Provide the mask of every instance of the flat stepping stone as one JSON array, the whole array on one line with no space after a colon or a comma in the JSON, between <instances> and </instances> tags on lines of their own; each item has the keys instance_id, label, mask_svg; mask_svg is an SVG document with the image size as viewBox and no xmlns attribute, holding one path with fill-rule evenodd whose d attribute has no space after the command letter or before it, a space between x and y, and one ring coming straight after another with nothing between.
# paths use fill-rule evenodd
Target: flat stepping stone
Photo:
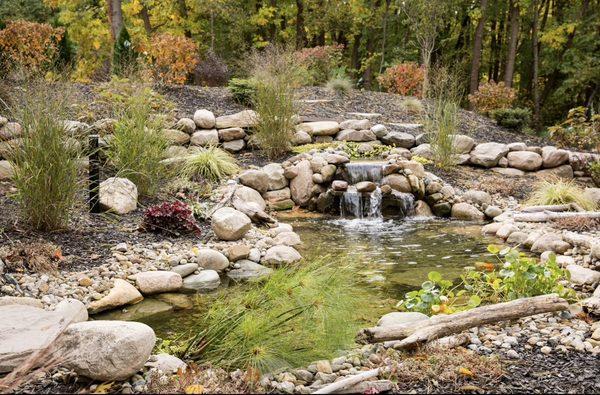
<instances>
[{"instance_id":1,"label":"flat stepping stone","mask_svg":"<svg viewBox=\"0 0 600 395\"><path fill-rule=\"evenodd\" d=\"M372 113L354 112L350 112L346 114L352 117L355 117L371 119L375 118L380 117L383 115L379 113Z\"/></svg>"}]
</instances>

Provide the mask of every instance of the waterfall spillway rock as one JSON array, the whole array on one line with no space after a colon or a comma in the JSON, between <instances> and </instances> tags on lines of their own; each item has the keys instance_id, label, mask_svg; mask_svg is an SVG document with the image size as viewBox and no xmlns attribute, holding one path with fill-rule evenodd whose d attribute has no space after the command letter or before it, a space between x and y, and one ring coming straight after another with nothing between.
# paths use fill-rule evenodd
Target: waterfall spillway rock
<instances>
[{"instance_id":1,"label":"waterfall spillway rock","mask_svg":"<svg viewBox=\"0 0 600 395\"><path fill-rule=\"evenodd\" d=\"M352 162L345 165L348 180L349 184L355 184L359 182L365 181L369 181L374 182L378 184L383 177L383 167L387 164L384 162Z\"/></svg>"}]
</instances>

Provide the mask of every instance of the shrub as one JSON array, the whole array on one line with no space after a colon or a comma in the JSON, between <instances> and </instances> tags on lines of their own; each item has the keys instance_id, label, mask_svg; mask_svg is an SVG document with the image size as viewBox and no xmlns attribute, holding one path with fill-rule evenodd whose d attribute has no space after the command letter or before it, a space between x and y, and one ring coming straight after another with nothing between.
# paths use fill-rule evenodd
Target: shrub
<instances>
[{"instance_id":1,"label":"shrub","mask_svg":"<svg viewBox=\"0 0 600 395\"><path fill-rule=\"evenodd\" d=\"M424 74L424 68L416 63L412 62L408 62L406 63L401 63L386 69L384 73L378 77L378 82L387 92L396 93L405 96L415 96L420 98L422 94L422 89Z\"/></svg>"},{"instance_id":2,"label":"shrub","mask_svg":"<svg viewBox=\"0 0 600 395\"><path fill-rule=\"evenodd\" d=\"M124 26L119 33L117 38L114 44L112 65L114 74L119 75L123 75L135 67L136 57L128 30Z\"/></svg>"},{"instance_id":3,"label":"shrub","mask_svg":"<svg viewBox=\"0 0 600 395\"><path fill-rule=\"evenodd\" d=\"M253 138L260 148L271 158L279 156L289 151L294 131L294 118L296 111L294 100L294 87L301 81L302 69L296 66L293 53L282 47L270 46L260 53L256 52L252 58L253 69L252 74L253 78L256 82L256 91L253 97L254 107L258 114L258 118Z\"/></svg>"},{"instance_id":4,"label":"shrub","mask_svg":"<svg viewBox=\"0 0 600 395\"><path fill-rule=\"evenodd\" d=\"M179 234L191 233L200 234L200 228L194 218L191 208L186 204L180 201L167 202L149 207L144 213L142 228L148 232Z\"/></svg>"},{"instance_id":5,"label":"shrub","mask_svg":"<svg viewBox=\"0 0 600 395\"><path fill-rule=\"evenodd\" d=\"M315 360L331 358L338 350L346 349L354 343L354 335L361 324L359 320L368 299L357 286L355 272L352 268L333 263L327 263L327 258L308 262L299 267L276 269L268 278L250 284L239 292L222 297L211 303L206 313L198 315L196 334L189 342L183 356L187 359L199 360L230 370L238 368L249 371L270 372L289 366L301 366Z\"/></svg>"},{"instance_id":6,"label":"shrub","mask_svg":"<svg viewBox=\"0 0 600 395\"><path fill-rule=\"evenodd\" d=\"M151 103L144 95L145 89L138 89L125 101L129 104L122 112L117 123L112 137L109 141L107 153L109 162L120 176L130 179L137 186L139 194L150 196L157 191L160 181L167 177L166 170L161 161L164 157L168 143L162 132L164 121L160 115L154 115Z\"/></svg>"},{"instance_id":7,"label":"shrub","mask_svg":"<svg viewBox=\"0 0 600 395\"><path fill-rule=\"evenodd\" d=\"M151 60L153 72L156 79L165 83L178 84L183 84L187 81L189 74L193 72L199 61L196 45L192 39L182 36L177 36L166 33L153 35L148 51Z\"/></svg>"},{"instance_id":8,"label":"shrub","mask_svg":"<svg viewBox=\"0 0 600 395\"><path fill-rule=\"evenodd\" d=\"M400 105L401 109L405 111L410 114L417 115L421 114L424 112L424 108L422 103L419 99L413 98L407 98L402 101Z\"/></svg>"},{"instance_id":9,"label":"shrub","mask_svg":"<svg viewBox=\"0 0 600 395\"><path fill-rule=\"evenodd\" d=\"M339 93L346 93L353 88L353 83L351 79L345 75L338 75L329 79L326 86L331 91Z\"/></svg>"},{"instance_id":10,"label":"shrub","mask_svg":"<svg viewBox=\"0 0 600 395\"><path fill-rule=\"evenodd\" d=\"M597 150L600 149L600 115L594 115L588 119L585 107L577 107L569 110L567 118L563 123L549 128L551 138L558 145L564 147L574 147L582 149L593 149Z\"/></svg>"},{"instance_id":11,"label":"shrub","mask_svg":"<svg viewBox=\"0 0 600 395\"><path fill-rule=\"evenodd\" d=\"M551 181L543 180L536 184L534 189L530 197L527 202L530 205L558 205L562 204L575 203L585 210L594 210L597 205L585 195L583 189L577 185L572 180L566 181L557 178Z\"/></svg>"},{"instance_id":12,"label":"shrub","mask_svg":"<svg viewBox=\"0 0 600 395\"><path fill-rule=\"evenodd\" d=\"M125 108L136 106L137 101L141 100L154 111L162 113L166 113L172 111L175 107L173 103L168 100L162 95L158 93L149 86L132 82L130 79L113 76L110 81L97 85L94 89L98 96L98 103L106 107L105 109L111 113L107 115L113 116L113 112L120 113Z\"/></svg>"},{"instance_id":13,"label":"shrub","mask_svg":"<svg viewBox=\"0 0 600 395\"><path fill-rule=\"evenodd\" d=\"M252 106L252 100L256 92L256 82L252 79L232 78L228 84L228 89L232 95L234 100L240 104L247 106Z\"/></svg>"},{"instance_id":14,"label":"shrub","mask_svg":"<svg viewBox=\"0 0 600 395\"><path fill-rule=\"evenodd\" d=\"M518 108L510 109L501 109L493 110L491 113L492 118L496 121L498 125L506 128L515 130L520 131L529 124L531 116L531 110L524 108Z\"/></svg>"},{"instance_id":15,"label":"shrub","mask_svg":"<svg viewBox=\"0 0 600 395\"><path fill-rule=\"evenodd\" d=\"M224 86L229 79L230 72L227 65L222 58L215 54L212 50L208 50L200 61L196 67L194 74L196 83L205 86Z\"/></svg>"},{"instance_id":16,"label":"shrub","mask_svg":"<svg viewBox=\"0 0 600 395\"><path fill-rule=\"evenodd\" d=\"M47 24L43 24L21 20L9 21L5 29L0 30L0 66L4 65L5 70L23 70L27 72L34 73L44 71L43 69L53 64L59 53L59 45L65 29L60 28L54 28Z\"/></svg>"},{"instance_id":17,"label":"shrub","mask_svg":"<svg viewBox=\"0 0 600 395\"><path fill-rule=\"evenodd\" d=\"M342 58L343 45L337 43L336 45L320 46L309 48L305 48L294 53L296 60L306 68L310 76L310 82L316 85L326 83L332 76L333 78L332 71L340 67Z\"/></svg>"},{"instance_id":18,"label":"shrub","mask_svg":"<svg viewBox=\"0 0 600 395\"><path fill-rule=\"evenodd\" d=\"M18 191L17 196L22 219L37 229L46 231L59 229L67 226L81 186L77 173L82 155L73 139L64 128L63 120L68 119L67 110L70 104L68 92L63 89L59 92L53 88L42 83L34 83L13 97L14 119L21 123L23 130L21 144L14 146L8 157L14 168L14 182Z\"/></svg>"},{"instance_id":19,"label":"shrub","mask_svg":"<svg viewBox=\"0 0 600 395\"><path fill-rule=\"evenodd\" d=\"M188 178L199 177L204 180L217 182L229 176L236 174L240 169L236 162L235 158L227 152L214 146L204 148L200 148L199 152L187 157L182 169L182 175Z\"/></svg>"},{"instance_id":20,"label":"shrub","mask_svg":"<svg viewBox=\"0 0 600 395\"><path fill-rule=\"evenodd\" d=\"M480 85L476 93L468 95L469 102L476 111L482 114L488 115L494 110L510 108L516 98L516 90L505 85L504 82L497 83L493 81L490 81Z\"/></svg>"}]
</instances>

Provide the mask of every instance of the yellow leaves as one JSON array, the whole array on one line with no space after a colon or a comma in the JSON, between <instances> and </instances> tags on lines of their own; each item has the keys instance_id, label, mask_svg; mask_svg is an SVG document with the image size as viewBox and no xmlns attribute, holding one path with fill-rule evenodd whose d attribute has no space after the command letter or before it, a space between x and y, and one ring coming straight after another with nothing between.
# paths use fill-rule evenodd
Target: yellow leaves
<instances>
[{"instance_id":1,"label":"yellow leaves","mask_svg":"<svg viewBox=\"0 0 600 395\"><path fill-rule=\"evenodd\" d=\"M458 371L460 375L462 375L470 378L474 377L474 373L469 369L464 367L460 367Z\"/></svg>"},{"instance_id":2,"label":"yellow leaves","mask_svg":"<svg viewBox=\"0 0 600 395\"><path fill-rule=\"evenodd\" d=\"M184 391L186 395L187 394L203 394L204 392L204 388L203 386L198 384L193 384L195 385L190 385L186 386Z\"/></svg>"},{"instance_id":3,"label":"yellow leaves","mask_svg":"<svg viewBox=\"0 0 600 395\"><path fill-rule=\"evenodd\" d=\"M186 82L188 74L192 72L199 61L198 56L197 47L193 40L189 38L165 33L154 36L148 50L152 62L153 70L155 77L167 83L182 84Z\"/></svg>"},{"instance_id":4,"label":"yellow leaves","mask_svg":"<svg viewBox=\"0 0 600 395\"><path fill-rule=\"evenodd\" d=\"M103 383L97 386L95 390L92 392L95 394L108 394L114 382L106 382L108 383Z\"/></svg>"},{"instance_id":5,"label":"yellow leaves","mask_svg":"<svg viewBox=\"0 0 600 395\"><path fill-rule=\"evenodd\" d=\"M98 50L100 49L101 45L100 41L96 40L94 40L92 45L94 49Z\"/></svg>"},{"instance_id":6,"label":"yellow leaves","mask_svg":"<svg viewBox=\"0 0 600 395\"><path fill-rule=\"evenodd\" d=\"M573 34L577 26L577 23L566 23L555 28L547 31L540 35L540 43L541 43L554 49L560 49L567 43L569 35Z\"/></svg>"}]
</instances>

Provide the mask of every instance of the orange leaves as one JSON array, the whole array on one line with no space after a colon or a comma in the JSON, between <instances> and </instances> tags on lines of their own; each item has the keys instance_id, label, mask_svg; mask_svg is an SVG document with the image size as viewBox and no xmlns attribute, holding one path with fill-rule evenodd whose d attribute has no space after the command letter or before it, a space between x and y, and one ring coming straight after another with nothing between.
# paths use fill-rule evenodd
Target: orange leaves
<instances>
[{"instance_id":1,"label":"orange leaves","mask_svg":"<svg viewBox=\"0 0 600 395\"><path fill-rule=\"evenodd\" d=\"M151 59L154 74L156 78L166 83L183 84L186 82L188 75L192 72L199 61L197 47L192 39L182 36L177 36L165 33L156 35L152 38L148 52Z\"/></svg>"},{"instance_id":2,"label":"orange leaves","mask_svg":"<svg viewBox=\"0 0 600 395\"><path fill-rule=\"evenodd\" d=\"M381 75L378 78L380 85L388 92L400 94L406 96L412 96L421 97L422 93L422 87L424 76L424 68L416 63L412 62L398 64L389 68Z\"/></svg>"},{"instance_id":3,"label":"orange leaves","mask_svg":"<svg viewBox=\"0 0 600 395\"><path fill-rule=\"evenodd\" d=\"M42 66L52 61L58 53L58 45L64 33L64 29L60 28L54 28L47 24L43 24L21 20L9 21L7 27L0 31L0 52L10 68L21 67L28 71L33 72L39 71Z\"/></svg>"},{"instance_id":4,"label":"orange leaves","mask_svg":"<svg viewBox=\"0 0 600 395\"><path fill-rule=\"evenodd\" d=\"M516 98L516 90L505 85L504 82L497 83L493 81L491 81L481 84L477 92L468 96L469 101L476 111L483 114L488 114L492 111L498 109L505 109L511 107Z\"/></svg>"}]
</instances>

